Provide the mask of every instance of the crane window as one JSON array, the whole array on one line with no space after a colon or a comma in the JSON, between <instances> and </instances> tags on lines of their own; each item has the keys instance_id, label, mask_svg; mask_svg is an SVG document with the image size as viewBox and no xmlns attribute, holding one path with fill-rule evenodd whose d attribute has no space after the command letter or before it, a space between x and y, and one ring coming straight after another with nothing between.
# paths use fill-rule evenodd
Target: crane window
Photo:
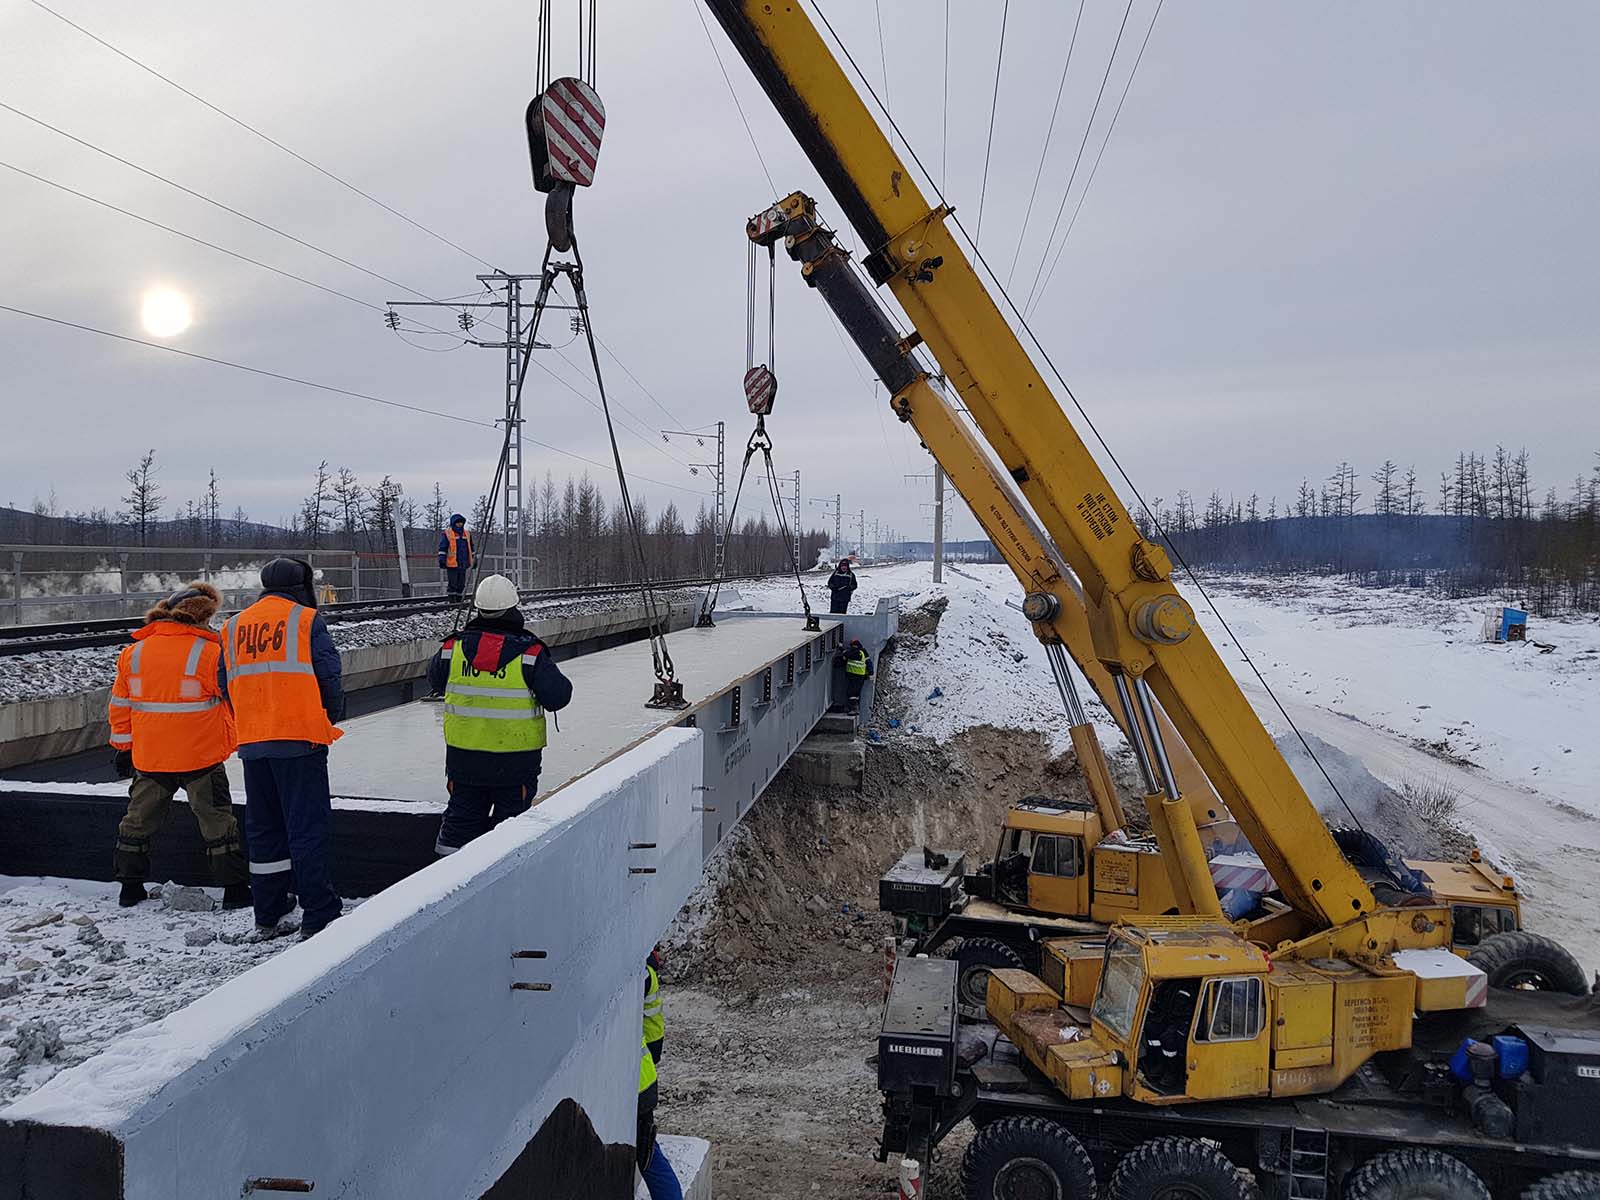
<instances>
[{"instance_id":1,"label":"crane window","mask_svg":"<svg viewBox=\"0 0 1600 1200\"><path fill-rule=\"evenodd\" d=\"M1453 944L1460 946L1475 946L1496 933L1512 931L1517 928L1516 914L1508 907L1457 904L1452 907L1452 928Z\"/></svg>"},{"instance_id":2,"label":"crane window","mask_svg":"<svg viewBox=\"0 0 1600 1200\"><path fill-rule=\"evenodd\" d=\"M1099 986L1092 1010L1093 1019L1102 1022L1114 1034L1125 1041L1130 1036L1145 976L1141 954L1138 949L1119 938L1108 942Z\"/></svg>"},{"instance_id":3,"label":"crane window","mask_svg":"<svg viewBox=\"0 0 1600 1200\"><path fill-rule=\"evenodd\" d=\"M1079 878L1083 873L1083 839L1069 836L1039 835L1035 841L1031 869L1032 873L1049 875L1066 878Z\"/></svg>"},{"instance_id":4,"label":"crane window","mask_svg":"<svg viewBox=\"0 0 1600 1200\"><path fill-rule=\"evenodd\" d=\"M1263 1016L1263 991L1260 977L1209 980L1194 1035L1197 1042L1211 1042L1253 1040L1261 1032Z\"/></svg>"}]
</instances>

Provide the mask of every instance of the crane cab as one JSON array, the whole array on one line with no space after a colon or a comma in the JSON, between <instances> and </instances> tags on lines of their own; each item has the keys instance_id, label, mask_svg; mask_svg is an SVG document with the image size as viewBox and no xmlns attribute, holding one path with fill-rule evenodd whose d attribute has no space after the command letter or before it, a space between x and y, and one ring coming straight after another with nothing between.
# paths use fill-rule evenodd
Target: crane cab
<instances>
[{"instance_id":1,"label":"crane cab","mask_svg":"<svg viewBox=\"0 0 1600 1200\"><path fill-rule=\"evenodd\" d=\"M1176 901L1158 847L1149 839L1130 839L1119 832L1107 837L1096 807L1086 802L1033 797L1013 806L1004 817L993 862L993 899L1002 904L1053 916L1075 917L1108 923L1132 913L1176 911Z\"/></svg>"},{"instance_id":2,"label":"crane cab","mask_svg":"<svg viewBox=\"0 0 1600 1200\"><path fill-rule=\"evenodd\" d=\"M1105 941L1090 1010L1073 1007L1058 991L1026 972L998 969L990 977L987 1010L1000 1029L1070 1098L1091 1098L1116 1093L1153 1105L1324 1093L1350 1076L1377 1053L1409 1047L1417 982L1412 972L1393 966L1328 959L1274 962L1262 949L1210 917L1156 917L1113 927Z\"/></svg>"},{"instance_id":3,"label":"crane cab","mask_svg":"<svg viewBox=\"0 0 1600 1200\"><path fill-rule=\"evenodd\" d=\"M1448 906L1451 918L1451 947L1458 955L1468 955L1484 941L1495 934L1522 929L1520 899L1513 877L1495 871L1475 848L1466 862L1406 860L1404 865L1421 874L1437 903Z\"/></svg>"}]
</instances>

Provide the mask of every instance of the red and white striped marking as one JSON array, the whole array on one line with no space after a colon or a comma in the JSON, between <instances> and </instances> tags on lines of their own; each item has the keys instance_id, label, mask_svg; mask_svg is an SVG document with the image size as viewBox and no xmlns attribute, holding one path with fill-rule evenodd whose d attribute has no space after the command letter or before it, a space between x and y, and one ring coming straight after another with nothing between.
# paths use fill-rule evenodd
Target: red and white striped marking
<instances>
[{"instance_id":1,"label":"red and white striped marking","mask_svg":"<svg viewBox=\"0 0 1600 1200\"><path fill-rule=\"evenodd\" d=\"M747 234L752 241L761 241L784 222L784 213L780 206L774 205L747 221Z\"/></svg>"},{"instance_id":2,"label":"red and white striped marking","mask_svg":"<svg viewBox=\"0 0 1600 1200\"><path fill-rule=\"evenodd\" d=\"M753 414L761 416L770 414L774 404L777 382L773 372L765 365L758 365L749 369L744 376L743 384L749 410Z\"/></svg>"},{"instance_id":3,"label":"red and white striped marking","mask_svg":"<svg viewBox=\"0 0 1600 1200\"><path fill-rule=\"evenodd\" d=\"M1211 874L1215 885L1219 892L1238 889L1257 894L1271 891L1275 886L1270 874L1260 858L1252 854L1229 854L1216 856L1210 863Z\"/></svg>"},{"instance_id":4,"label":"red and white striped marking","mask_svg":"<svg viewBox=\"0 0 1600 1200\"><path fill-rule=\"evenodd\" d=\"M548 156L548 173L552 179L584 186L592 185L605 123L604 107L594 89L580 79L563 77L553 81L541 96L540 107Z\"/></svg>"}]
</instances>

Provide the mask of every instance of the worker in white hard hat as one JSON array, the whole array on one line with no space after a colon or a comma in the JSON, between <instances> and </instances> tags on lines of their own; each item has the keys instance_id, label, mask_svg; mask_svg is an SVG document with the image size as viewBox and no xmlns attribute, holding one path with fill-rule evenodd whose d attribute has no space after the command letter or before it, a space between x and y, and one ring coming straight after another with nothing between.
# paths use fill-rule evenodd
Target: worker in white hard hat
<instances>
[{"instance_id":1,"label":"worker in white hard hat","mask_svg":"<svg viewBox=\"0 0 1600 1200\"><path fill-rule=\"evenodd\" d=\"M545 712L563 709L571 700L572 686L553 661L548 646L526 629L515 584L502 575L491 575L479 582L474 597L475 614L465 627L445 641L428 665L428 678L436 691L443 690L448 802L435 847L438 854L447 856L505 819L526 812L536 796L543 750L547 741Z\"/></svg>"}]
</instances>

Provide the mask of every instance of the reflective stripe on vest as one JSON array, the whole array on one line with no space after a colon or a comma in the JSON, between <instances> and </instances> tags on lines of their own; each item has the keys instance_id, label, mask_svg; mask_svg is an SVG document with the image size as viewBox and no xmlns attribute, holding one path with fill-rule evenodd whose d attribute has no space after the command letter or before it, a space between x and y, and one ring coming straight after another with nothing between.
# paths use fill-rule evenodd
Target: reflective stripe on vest
<instances>
[{"instance_id":1,"label":"reflective stripe on vest","mask_svg":"<svg viewBox=\"0 0 1600 1200\"><path fill-rule=\"evenodd\" d=\"M169 624L147 637L136 641L119 669L119 690L127 694L110 696L109 708L129 713L129 728L110 734L110 744L119 748L135 748L135 768L147 772L183 772L214 765L229 756L236 745L232 715L214 683L201 680L207 645L215 639L199 634L187 634ZM214 660L208 673L215 679Z\"/></svg>"},{"instance_id":2,"label":"reflective stripe on vest","mask_svg":"<svg viewBox=\"0 0 1600 1200\"><path fill-rule=\"evenodd\" d=\"M662 1000L658 973L647 963L647 986L643 1008L643 1035L647 1043L661 1040L664 1036L664 1018L662 1012Z\"/></svg>"},{"instance_id":3,"label":"reflective stripe on vest","mask_svg":"<svg viewBox=\"0 0 1600 1200\"><path fill-rule=\"evenodd\" d=\"M268 594L230 620L224 628L224 662L241 744L284 740L326 745L343 735L328 722L310 653L311 627L315 613L285 597Z\"/></svg>"},{"instance_id":4,"label":"reflective stripe on vest","mask_svg":"<svg viewBox=\"0 0 1600 1200\"><path fill-rule=\"evenodd\" d=\"M469 565L472 555L472 545L470 532L464 530L458 535L452 526L445 531L448 547L446 559L446 567L453 568ZM466 563L459 561L458 546L458 541L464 541L466 545Z\"/></svg>"},{"instance_id":5,"label":"reflective stripe on vest","mask_svg":"<svg viewBox=\"0 0 1600 1200\"><path fill-rule=\"evenodd\" d=\"M547 744L545 712L529 690L522 672L524 657L520 655L493 672L474 668L464 643L458 639L448 652L449 668L444 700L444 732L447 745L460 749L504 753L541 749Z\"/></svg>"},{"instance_id":6,"label":"reflective stripe on vest","mask_svg":"<svg viewBox=\"0 0 1600 1200\"><path fill-rule=\"evenodd\" d=\"M859 657L853 654L847 654L843 668L848 675L865 676L867 672L867 661L865 653L861 652Z\"/></svg>"},{"instance_id":7,"label":"reflective stripe on vest","mask_svg":"<svg viewBox=\"0 0 1600 1200\"><path fill-rule=\"evenodd\" d=\"M641 1043L641 1056L640 1060L638 1092L641 1095L657 1082L657 1072L655 1064L647 1045L642 1036Z\"/></svg>"}]
</instances>

